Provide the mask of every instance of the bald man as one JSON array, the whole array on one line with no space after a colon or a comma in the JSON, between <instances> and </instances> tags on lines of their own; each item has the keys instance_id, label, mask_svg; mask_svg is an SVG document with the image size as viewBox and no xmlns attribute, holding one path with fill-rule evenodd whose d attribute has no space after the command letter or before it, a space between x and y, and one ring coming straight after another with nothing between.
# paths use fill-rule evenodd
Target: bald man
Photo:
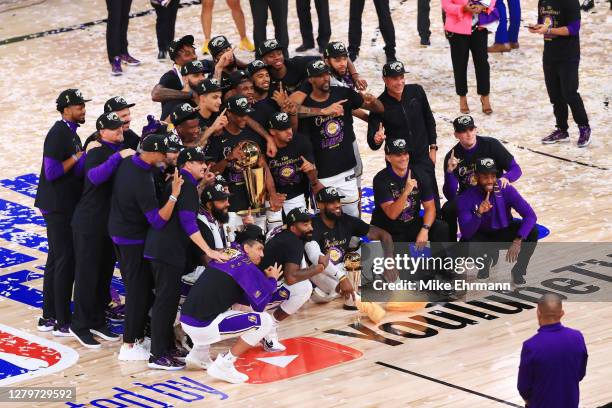
<instances>
[{"instance_id":1,"label":"bald man","mask_svg":"<svg viewBox=\"0 0 612 408\"><path fill-rule=\"evenodd\" d=\"M584 339L580 331L565 327L559 322L564 314L561 297L555 294L547 293L538 301L537 312L539 327L538 333L523 343L518 378L518 391L529 408L549 407L554 408L574 408L579 406L579 383L585 376L588 356Z\"/></svg>"}]
</instances>

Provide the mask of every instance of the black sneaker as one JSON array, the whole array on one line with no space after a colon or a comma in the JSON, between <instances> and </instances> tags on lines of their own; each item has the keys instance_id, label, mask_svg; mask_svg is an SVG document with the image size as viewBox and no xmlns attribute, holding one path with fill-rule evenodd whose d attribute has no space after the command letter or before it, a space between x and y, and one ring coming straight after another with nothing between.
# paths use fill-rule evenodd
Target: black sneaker
<instances>
[{"instance_id":1,"label":"black sneaker","mask_svg":"<svg viewBox=\"0 0 612 408\"><path fill-rule=\"evenodd\" d=\"M158 369L172 371L180 370L185 367L185 363L177 360L169 356L164 356L156 358L151 356L148 363L148 367L154 369Z\"/></svg>"},{"instance_id":2,"label":"black sneaker","mask_svg":"<svg viewBox=\"0 0 612 408\"><path fill-rule=\"evenodd\" d=\"M109 306L105 311L105 313L106 319L112 322L117 323L122 322L125 320L125 316L124 309L125 311L125 306L124 304L120 304L120 305L113 306Z\"/></svg>"},{"instance_id":3,"label":"black sneaker","mask_svg":"<svg viewBox=\"0 0 612 408\"><path fill-rule=\"evenodd\" d=\"M516 285L521 285L526 284L526 282L523 275L512 274L513 282Z\"/></svg>"},{"instance_id":4,"label":"black sneaker","mask_svg":"<svg viewBox=\"0 0 612 408\"><path fill-rule=\"evenodd\" d=\"M52 331L57 321L53 318L48 318L40 317L38 320L37 326L37 330L41 332L47 332Z\"/></svg>"},{"instance_id":5,"label":"black sneaker","mask_svg":"<svg viewBox=\"0 0 612 408\"><path fill-rule=\"evenodd\" d=\"M309 45L303 44L301 45L294 50L297 52L303 52L314 49L314 45Z\"/></svg>"},{"instance_id":6,"label":"black sneaker","mask_svg":"<svg viewBox=\"0 0 612 408\"><path fill-rule=\"evenodd\" d=\"M174 359L184 363L186 357L189 353L187 350L181 347L174 347L168 354L170 357Z\"/></svg>"},{"instance_id":7,"label":"black sneaker","mask_svg":"<svg viewBox=\"0 0 612 408\"><path fill-rule=\"evenodd\" d=\"M352 63L353 62L358 58L359 54L357 53L349 52L349 59L350 59Z\"/></svg>"},{"instance_id":8,"label":"black sneaker","mask_svg":"<svg viewBox=\"0 0 612 408\"><path fill-rule=\"evenodd\" d=\"M101 344L96 340L94 338L89 331L77 332L70 328L69 331L84 347L92 349L97 349L101 348Z\"/></svg>"},{"instance_id":9,"label":"black sneaker","mask_svg":"<svg viewBox=\"0 0 612 408\"><path fill-rule=\"evenodd\" d=\"M53 329L52 334L57 337L71 337L72 335L70 332L69 328L69 324L61 325L60 325L56 323Z\"/></svg>"},{"instance_id":10,"label":"black sneaker","mask_svg":"<svg viewBox=\"0 0 612 408\"><path fill-rule=\"evenodd\" d=\"M110 341L117 341L120 339L120 335L117 334L112 332L108 327L104 326L99 328L94 329L90 329L91 334L95 335L105 340Z\"/></svg>"},{"instance_id":11,"label":"black sneaker","mask_svg":"<svg viewBox=\"0 0 612 408\"><path fill-rule=\"evenodd\" d=\"M420 43L421 46L423 47L427 47L431 45L430 40L429 38L421 38Z\"/></svg>"}]
</instances>

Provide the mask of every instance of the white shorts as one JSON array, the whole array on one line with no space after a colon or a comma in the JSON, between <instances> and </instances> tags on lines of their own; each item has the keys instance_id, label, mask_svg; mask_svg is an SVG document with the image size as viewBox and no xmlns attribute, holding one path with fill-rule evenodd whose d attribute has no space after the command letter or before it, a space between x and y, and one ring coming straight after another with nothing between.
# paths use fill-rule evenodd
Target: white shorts
<instances>
[{"instance_id":1,"label":"white shorts","mask_svg":"<svg viewBox=\"0 0 612 408\"><path fill-rule=\"evenodd\" d=\"M341 201L343 207L343 211L348 214L354 216L359 217L359 210L358 206L359 198L359 189L354 170L353 169L338 174L334 176L318 179L326 187L335 187L341 195L346 196Z\"/></svg>"},{"instance_id":2,"label":"white shorts","mask_svg":"<svg viewBox=\"0 0 612 408\"><path fill-rule=\"evenodd\" d=\"M254 346L269 333L273 326L273 321L271 316L266 312L249 312L229 310L220 314L211 322L206 326L192 325L191 322L185 322L185 317L181 315L181 325L183 329L191 338L195 346L208 345L218 342L222 339L222 335L228 335L233 336L237 334L242 334L241 338L249 345Z\"/></svg>"}]
</instances>

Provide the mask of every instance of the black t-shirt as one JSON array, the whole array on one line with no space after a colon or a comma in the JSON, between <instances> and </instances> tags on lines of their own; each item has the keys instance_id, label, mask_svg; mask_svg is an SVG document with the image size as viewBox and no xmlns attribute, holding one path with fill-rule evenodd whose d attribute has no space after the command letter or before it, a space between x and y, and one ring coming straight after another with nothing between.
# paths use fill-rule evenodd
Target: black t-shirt
<instances>
[{"instance_id":1,"label":"black t-shirt","mask_svg":"<svg viewBox=\"0 0 612 408\"><path fill-rule=\"evenodd\" d=\"M242 302L244 298L244 291L232 277L221 270L208 266L192 287L186 299L181 308L181 314L194 318L201 321L211 321L221 313L226 312L233 304Z\"/></svg>"},{"instance_id":2,"label":"black t-shirt","mask_svg":"<svg viewBox=\"0 0 612 408\"><path fill-rule=\"evenodd\" d=\"M428 201L434 198L434 193L431 187L431 183L426 173L417 167L411 167L411 174L412 178L417 180L417 186L412 190L407 199L403 209L397 219L393 220L389 219L381 208L381 204L388 202L394 201L401 195L406 183L407 175L401 178L394 172L390 166L388 166L376 174L373 180L373 184L375 207L372 216L372 220L371 224L379 227L392 234L401 232L404 226L412 222L419 217L419 213L422 201Z\"/></svg>"},{"instance_id":3,"label":"black t-shirt","mask_svg":"<svg viewBox=\"0 0 612 408\"><path fill-rule=\"evenodd\" d=\"M305 243L293 233L288 230L283 230L273 237L266 243L264 251L264 257L261 263L261 269L264 270L276 263L281 266L291 263L301 266L304 255L304 247ZM283 276L279 276L279 280Z\"/></svg>"},{"instance_id":4,"label":"black t-shirt","mask_svg":"<svg viewBox=\"0 0 612 408\"><path fill-rule=\"evenodd\" d=\"M143 162L137 154L122 160L116 172L113 186L108 227L110 236L123 238L131 240L144 240L148 229L149 223L145 214L159 210L159 204L156 197L152 171L152 167Z\"/></svg>"},{"instance_id":5,"label":"black t-shirt","mask_svg":"<svg viewBox=\"0 0 612 408\"><path fill-rule=\"evenodd\" d=\"M283 78L271 78L270 90L270 94L279 89L279 83L282 82L284 89L289 93L291 93L298 89L302 83L307 78L306 67L312 61L320 59L320 56L296 56L291 58L285 58L285 64L287 71Z\"/></svg>"},{"instance_id":6,"label":"black t-shirt","mask_svg":"<svg viewBox=\"0 0 612 408\"><path fill-rule=\"evenodd\" d=\"M483 136L476 136L476 146L469 150L465 150L459 142L453 147L455 157L458 159L459 163L453 173L459 182L459 193L476 184L476 180L474 175L476 162L479 158L493 158L499 171L497 175L500 178L504 171L508 170L514 158L510 153L497 139ZM447 169L451 151L449 151L444 158L444 169Z\"/></svg>"},{"instance_id":7,"label":"black t-shirt","mask_svg":"<svg viewBox=\"0 0 612 408\"><path fill-rule=\"evenodd\" d=\"M209 118L205 118L198 113L197 117L199 122L199 126L202 131L211 126L216 119L219 115L219 113L215 112L211 114Z\"/></svg>"},{"instance_id":8,"label":"black t-shirt","mask_svg":"<svg viewBox=\"0 0 612 408\"><path fill-rule=\"evenodd\" d=\"M77 134L70 129L66 123L61 120L56 122L48 132L44 142L43 153L43 162L41 168L38 187L34 206L48 212L58 212L72 215L81 194L83 186L82 178L75 173L76 164L66 173L53 180L47 180L45 169L45 160L52 160L57 165L68 159L74 154L83 150L80 138Z\"/></svg>"},{"instance_id":9,"label":"black t-shirt","mask_svg":"<svg viewBox=\"0 0 612 408\"><path fill-rule=\"evenodd\" d=\"M81 198L75 210L71 223L73 230L78 231L82 233L108 236L108 220L110 211L110 207L114 174L122 159L118 152L121 148L121 145L114 145L103 142L101 146L90 150L87 155L84 166L84 186ZM98 170L97 177L92 174L87 174L93 169ZM98 183L95 185L92 179Z\"/></svg>"},{"instance_id":10,"label":"black t-shirt","mask_svg":"<svg viewBox=\"0 0 612 408\"><path fill-rule=\"evenodd\" d=\"M174 69L172 69L163 74L159 81L159 85L161 85L166 88L181 91L183 87L181 80ZM162 101L161 104L162 109L160 118L163 120L171 114L175 107L187 101L183 99L177 99L175 100L170 100Z\"/></svg>"},{"instance_id":11,"label":"black t-shirt","mask_svg":"<svg viewBox=\"0 0 612 408\"><path fill-rule=\"evenodd\" d=\"M171 216L163 228L159 229L150 227L147 233L144 252L145 256L151 257L152 259L184 269L187 265L187 253L190 241L189 237L195 230L189 233L184 229L183 224L186 217L193 217L194 224L197 228L196 217L199 206L199 198L197 190L197 182L188 174L181 172L184 182ZM171 193L172 183L167 183L164 196L166 202Z\"/></svg>"},{"instance_id":12,"label":"black t-shirt","mask_svg":"<svg viewBox=\"0 0 612 408\"><path fill-rule=\"evenodd\" d=\"M152 170L153 174L153 178L155 187L155 192L157 200L160 204L166 200L164 196L168 180L170 180L175 170L175 166L169 166L167 167L157 167Z\"/></svg>"},{"instance_id":13,"label":"black t-shirt","mask_svg":"<svg viewBox=\"0 0 612 408\"><path fill-rule=\"evenodd\" d=\"M371 226L359 218L346 214L342 214L341 218L336 220L334 228L331 229L327 227L319 216L315 216L312 221L313 229L313 240L317 242L323 254L329 254L331 261L335 264L343 262L351 237L355 236L360 237L367 235Z\"/></svg>"},{"instance_id":14,"label":"black t-shirt","mask_svg":"<svg viewBox=\"0 0 612 408\"><path fill-rule=\"evenodd\" d=\"M131 149L137 151L138 146L140 142L140 138L132 129L128 129L123 132L124 141L121 144L121 149ZM84 150L87 150L88 145L92 142L99 139L99 133L100 132L96 131L89 136L85 141L83 147Z\"/></svg>"},{"instance_id":15,"label":"black t-shirt","mask_svg":"<svg viewBox=\"0 0 612 408\"><path fill-rule=\"evenodd\" d=\"M286 147L279 147L275 158L268 158L268 164L278 193L287 194L287 200L308 192L309 187L308 180L308 176L299 169L303 163L300 155L310 162L314 162L314 158L311 145L310 140L300 133L294 133L293 138Z\"/></svg>"},{"instance_id":16,"label":"black t-shirt","mask_svg":"<svg viewBox=\"0 0 612 408\"><path fill-rule=\"evenodd\" d=\"M330 87L330 96L325 102L318 102L311 99L310 95L305 98L303 106L319 108L324 108L340 100L347 99L344 105L344 115L339 117L323 116L317 116L301 119L299 123L299 128L302 133L309 137L313 146L315 160L319 178L326 178L349 170L355 167L356 161L352 145L355 140L352 111L361 107L363 103L363 97L357 92L351 89L342 87Z\"/></svg>"},{"instance_id":17,"label":"black t-shirt","mask_svg":"<svg viewBox=\"0 0 612 408\"><path fill-rule=\"evenodd\" d=\"M554 28L568 26L571 24L580 24L581 17L580 8L580 4L578 0L539 0L538 5L538 22ZM550 63L564 61L578 61L580 58L580 42L579 35L562 36L550 35L544 34L544 46L543 59L544 63Z\"/></svg>"},{"instance_id":18,"label":"black t-shirt","mask_svg":"<svg viewBox=\"0 0 612 408\"><path fill-rule=\"evenodd\" d=\"M265 154L265 142L263 138L248 128L244 128L239 135L234 135L225 130L218 136L212 136L209 140L207 151L207 155L212 157L214 162L219 162L228 156L234 147L244 140L250 140L258 144L261 150L262 154ZM227 180L230 193L230 207L229 211L234 212L249 209L250 202L242 170L237 169L234 164L230 163L226 167L223 173L223 177Z\"/></svg>"},{"instance_id":19,"label":"black t-shirt","mask_svg":"<svg viewBox=\"0 0 612 408\"><path fill-rule=\"evenodd\" d=\"M275 113L281 111L275 101L268 97L256 102L252 105L254 110L249 116L256 121L263 127L267 129L269 127L268 124L270 117Z\"/></svg>"}]
</instances>

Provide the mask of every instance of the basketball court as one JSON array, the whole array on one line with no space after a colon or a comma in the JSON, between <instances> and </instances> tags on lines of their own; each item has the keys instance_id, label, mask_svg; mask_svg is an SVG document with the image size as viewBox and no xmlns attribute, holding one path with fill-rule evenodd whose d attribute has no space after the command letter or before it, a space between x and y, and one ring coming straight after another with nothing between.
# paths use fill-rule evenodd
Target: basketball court
<instances>
[{"instance_id":1,"label":"basketball court","mask_svg":"<svg viewBox=\"0 0 612 408\"><path fill-rule=\"evenodd\" d=\"M58 338L36 331L36 320L41 314L43 269L46 257L46 238L43 219L33 205L45 133L58 117L54 102L61 89L78 87L91 102L87 104L87 122L78 130L82 140L94 131L94 119L102 113L102 103L111 96L120 95L134 104L132 128L139 134L148 113L159 116L160 106L150 100L150 91L171 63L156 60L155 17L148 0L133 0L128 38L131 52L143 65L126 68L122 77L110 77L105 45L106 7L103 0L50 0L42 1L0 1L0 87L1 91L0 152L0 386L76 387L75 407L163 406L276 407L471 407L524 406L515 387L522 343L538 330L534 303L501 294L500 298L520 303L500 311L472 304L431 304L413 312L389 312L378 325L354 312L343 311L339 300L325 305L310 303L282 324L278 333L288 349L280 354L254 350L239 360L238 368L251 376L251 384L233 385L214 380L201 370L157 371L148 369L145 362L126 363L117 361L118 345L106 342L100 350L87 350L72 338ZM575 146L578 130L570 123L571 144L543 146L539 140L553 129L554 119L543 82L541 38L520 29L520 49L507 54L490 54L493 115L486 116L480 112L471 62L469 67L470 105L480 134L500 138L522 168L524 174L515 185L537 213L543 242L612 242L612 147L610 114L612 19L607 2L599 1L591 12L582 14L580 89L593 131L593 144L582 150ZM458 100L455 96L449 48L443 33L439 0L431 1L432 47L419 49L416 27L416 0L390 0L396 30L398 58L408 67L407 81L423 85L437 121L439 151L436 169L440 187L443 179L441 160L455 142L451 122L458 114ZM612 304L607 302L566 302L563 324L583 332L589 352L587 375L581 383L581 407L599 407L612 402ZM367 2L363 18L363 43L356 69L369 81L369 91L377 96L383 89L380 71L385 59L373 4ZM355 128L364 164L364 208L367 215L372 176L384 166L383 154L369 150L365 139L366 125L356 119ZM195 34L198 53L202 40L199 3L184 0L177 19L176 35ZM345 41L348 29L348 0L330 0L333 39ZM239 42L224 1L216 0L212 34L226 34L233 43ZM294 1L289 4L290 51L301 43ZM523 25L536 21L537 1L523 1ZM64 403L4 403L8 406L68 406ZM612 267L602 263L595 270L611 279ZM243 1L249 34L251 19L247 1ZM225 342L213 346L213 355L227 347ZM113 285L122 291L118 270ZM484 299L501 309L504 302ZM246 52L238 52L245 61L252 59ZM539 285L527 276L528 286Z\"/></svg>"}]
</instances>

